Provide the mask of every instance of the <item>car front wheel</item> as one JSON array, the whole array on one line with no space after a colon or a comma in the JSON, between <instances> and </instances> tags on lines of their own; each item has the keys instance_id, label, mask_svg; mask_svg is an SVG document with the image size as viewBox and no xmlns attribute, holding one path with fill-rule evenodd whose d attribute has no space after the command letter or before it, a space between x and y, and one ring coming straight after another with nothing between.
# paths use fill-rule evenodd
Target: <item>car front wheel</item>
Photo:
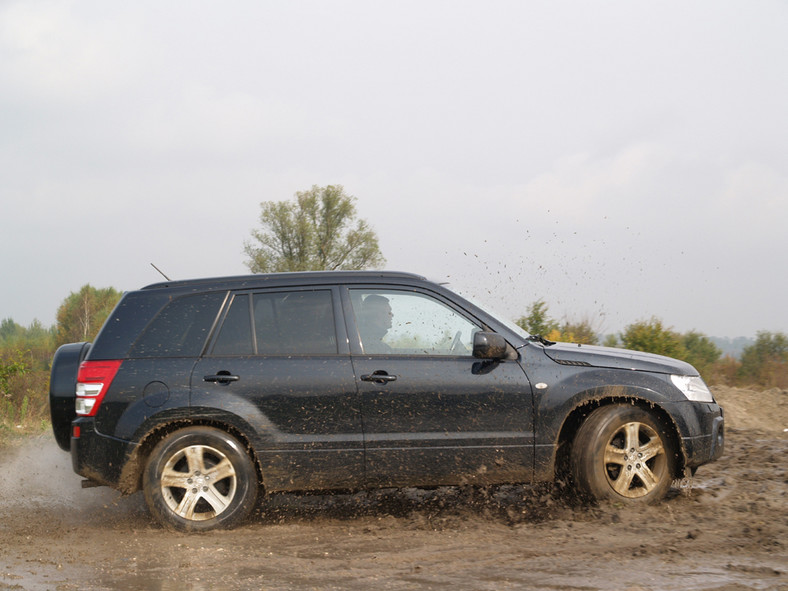
<instances>
[{"instance_id":1,"label":"car front wheel","mask_svg":"<svg viewBox=\"0 0 788 591\"><path fill-rule=\"evenodd\" d=\"M151 512L164 526L183 531L205 531L213 529L233 527L248 517L255 505L258 491L258 479L253 463L244 448L237 439L218 429L207 427L190 427L173 432L156 445L150 456L143 475L143 486L146 502Z\"/></svg>"},{"instance_id":2,"label":"car front wheel","mask_svg":"<svg viewBox=\"0 0 788 591\"><path fill-rule=\"evenodd\" d=\"M573 446L571 459L572 473L580 492L597 500L607 499L634 502L652 503L661 500L669 489L674 476L674 451L661 423L655 415L639 407L629 404L616 404L601 407L592 412L579 429Z\"/></svg>"}]
</instances>

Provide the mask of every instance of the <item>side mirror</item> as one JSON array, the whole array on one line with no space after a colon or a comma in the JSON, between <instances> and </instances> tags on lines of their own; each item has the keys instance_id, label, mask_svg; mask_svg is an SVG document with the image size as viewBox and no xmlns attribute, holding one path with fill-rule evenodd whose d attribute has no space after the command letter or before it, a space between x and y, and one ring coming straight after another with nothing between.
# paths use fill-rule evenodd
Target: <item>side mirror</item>
<instances>
[{"instance_id":1,"label":"side mirror","mask_svg":"<svg viewBox=\"0 0 788 591\"><path fill-rule=\"evenodd\" d=\"M474 334L473 343L473 357L481 359L504 359L507 355L507 344L504 338L500 334L489 332L478 332Z\"/></svg>"}]
</instances>

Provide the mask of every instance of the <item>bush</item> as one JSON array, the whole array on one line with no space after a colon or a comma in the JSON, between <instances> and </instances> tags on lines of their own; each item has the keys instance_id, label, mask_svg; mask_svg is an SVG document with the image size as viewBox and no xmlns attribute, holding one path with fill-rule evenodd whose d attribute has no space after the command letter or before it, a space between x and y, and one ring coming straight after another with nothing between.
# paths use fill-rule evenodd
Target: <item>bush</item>
<instances>
[{"instance_id":1,"label":"bush","mask_svg":"<svg viewBox=\"0 0 788 591\"><path fill-rule=\"evenodd\" d=\"M48 428L49 412L48 398L49 380L49 371L39 369L31 370L25 359L30 354L17 352L13 355L5 354L0 356L0 430L4 433L26 433L38 431Z\"/></svg>"},{"instance_id":2,"label":"bush","mask_svg":"<svg viewBox=\"0 0 788 591\"><path fill-rule=\"evenodd\" d=\"M741 363L731 355L727 355L710 366L707 371L708 375L704 375L704 379L711 385L720 385L733 386L738 384L737 377Z\"/></svg>"},{"instance_id":3,"label":"bush","mask_svg":"<svg viewBox=\"0 0 788 591\"><path fill-rule=\"evenodd\" d=\"M753 384L765 387L774 387L783 388L788 387L788 335L780 332L776 333L762 331L757 333L755 344L745 347L741 357L741 364L738 374L739 382Z\"/></svg>"},{"instance_id":4,"label":"bush","mask_svg":"<svg viewBox=\"0 0 788 591\"><path fill-rule=\"evenodd\" d=\"M558 340L566 342L578 343L582 344L595 345L599 344L599 338L595 329L589 319L585 319L575 322L564 322L561 326L559 331Z\"/></svg>"},{"instance_id":5,"label":"bush","mask_svg":"<svg viewBox=\"0 0 788 591\"><path fill-rule=\"evenodd\" d=\"M628 325L621 335L621 342L623 348L663 355L679 359L685 359L688 351L684 345L680 334L668 328L664 327L660 319L653 317L647 321L642 321Z\"/></svg>"}]
</instances>

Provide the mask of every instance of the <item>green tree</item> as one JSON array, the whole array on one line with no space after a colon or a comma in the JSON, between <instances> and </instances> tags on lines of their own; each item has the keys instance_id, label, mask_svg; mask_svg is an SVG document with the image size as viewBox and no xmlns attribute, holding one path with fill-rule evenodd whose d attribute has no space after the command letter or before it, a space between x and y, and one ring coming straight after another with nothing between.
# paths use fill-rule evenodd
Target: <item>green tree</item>
<instances>
[{"instance_id":1,"label":"green tree","mask_svg":"<svg viewBox=\"0 0 788 591\"><path fill-rule=\"evenodd\" d=\"M19 325L11 318L5 318L0 323L0 344L4 344L12 341L23 331L23 327Z\"/></svg>"},{"instance_id":2,"label":"green tree","mask_svg":"<svg viewBox=\"0 0 788 591\"><path fill-rule=\"evenodd\" d=\"M77 292L72 292L63 302L57 311L56 338L57 345L72 342L92 341L108 316L120 298L121 293L113 288L98 289L86 284Z\"/></svg>"},{"instance_id":3,"label":"green tree","mask_svg":"<svg viewBox=\"0 0 788 591\"><path fill-rule=\"evenodd\" d=\"M690 331L683 334L681 338L686 354L683 359L695 367L704 378L708 377L714 363L718 361L722 352L708 337L697 331Z\"/></svg>"},{"instance_id":4,"label":"green tree","mask_svg":"<svg viewBox=\"0 0 788 591\"><path fill-rule=\"evenodd\" d=\"M759 331L754 344L746 346L741 356L741 365L739 369L739 378L764 386L774 386L783 387L788 384L788 335L781 332L774 333L767 331Z\"/></svg>"},{"instance_id":5,"label":"green tree","mask_svg":"<svg viewBox=\"0 0 788 591\"><path fill-rule=\"evenodd\" d=\"M261 202L260 229L251 231L253 240L245 242L244 251L248 258L245 264L254 273L320 270L356 270L368 268L379 268L386 262L379 249L377 236L365 220L356 220L355 198L346 194L342 185L331 185L324 187L313 186L310 190L296 193L295 201Z\"/></svg>"},{"instance_id":6,"label":"green tree","mask_svg":"<svg viewBox=\"0 0 788 591\"><path fill-rule=\"evenodd\" d=\"M539 335L549 339L551 334L560 329L559 323L548 316L548 306L544 300L540 299L531 304L528 308L527 315L515 320L518 325L532 335Z\"/></svg>"},{"instance_id":7,"label":"green tree","mask_svg":"<svg viewBox=\"0 0 788 591\"><path fill-rule=\"evenodd\" d=\"M529 306L527 315L516 320L517 324L532 335L539 335L549 340L587 344L598 344L598 338L590 320L586 319L578 321L565 321L561 323L548 315L548 305L541 299L534 302Z\"/></svg>"},{"instance_id":8,"label":"green tree","mask_svg":"<svg viewBox=\"0 0 788 591\"><path fill-rule=\"evenodd\" d=\"M54 328L45 328L40 321L34 320L28 328L18 324L8 317L0 323L0 355L9 354L19 350L29 353L31 369L47 369L54 349L55 339L55 333Z\"/></svg>"},{"instance_id":9,"label":"green tree","mask_svg":"<svg viewBox=\"0 0 788 591\"><path fill-rule=\"evenodd\" d=\"M684 359L687 353L680 334L664 326L660 319L652 317L650 320L637 322L627 326L621 336L622 348L653 353L680 359Z\"/></svg>"}]
</instances>

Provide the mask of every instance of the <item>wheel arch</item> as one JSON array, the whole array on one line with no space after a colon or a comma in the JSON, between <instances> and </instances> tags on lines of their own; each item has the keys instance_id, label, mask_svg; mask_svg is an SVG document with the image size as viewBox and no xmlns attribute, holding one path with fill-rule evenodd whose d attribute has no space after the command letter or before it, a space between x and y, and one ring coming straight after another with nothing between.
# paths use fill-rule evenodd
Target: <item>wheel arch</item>
<instances>
[{"instance_id":1,"label":"wheel arch","mask_svg":"<svg viewBox=\"0 0 788 591\"><path fill-rule=\"evenodd\" d=\"M118 489L125 494L130 494L142 489L143 471L152 451L159 442L172 433L185 428L198 426L209 427L222 431L234 437L243 445L255 468L259 485L262 491L264 486L261 464L255 448L254 441L247 430L239 426L236 421L219 418L200 417L192 418L176 418L158 424L149 430L140 438L139 442L130 455L121 472Z\"/></svg>"},{"instance_id":2,"label":"wheel arch","mask_svg":"<svg viewBox=\"0 0 788 591\"><path fill-rule=\"evenodd\" d=\"M623 390L614 394L609 394L586 399L577 404L567 415L562 424L557 437L553 467L553 477L560 482L566 482L571 479L569 466L572 449L576 435L580 426L592 412L601 407L616 404L629 404L637 406L654 415L659 422L664 428L666 435L675 454L673 465L674 471L673 477L677 478L684 473L686 460L684 450L679 433L679 428L672 416L658 403L635 393Z\"/></svg>"}]
</instances>

